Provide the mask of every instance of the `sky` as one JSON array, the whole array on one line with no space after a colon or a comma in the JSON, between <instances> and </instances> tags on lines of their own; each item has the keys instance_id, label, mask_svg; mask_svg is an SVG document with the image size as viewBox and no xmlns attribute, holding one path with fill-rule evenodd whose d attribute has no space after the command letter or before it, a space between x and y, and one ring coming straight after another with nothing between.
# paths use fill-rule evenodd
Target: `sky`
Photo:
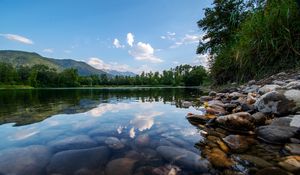
<instances>
[{"instance_id":1,"label":"sky","mask_svg":"<svg viewBox=\"0 0 300 175\"><path fill-rule=\"evenodd\" d=\"M95 67L101 69L112 69L120 71L131 71L137 73L144 71L159 71L173 67L181 64L206 65L206 55L196 55L196 48L204 32L197 27L197 21L204 16L203 8L211 6L211 0L0 0L0 50L18 50L34 52L46 57L61 59L72 59L86 62Z\"/></svg>"}]
</instances>

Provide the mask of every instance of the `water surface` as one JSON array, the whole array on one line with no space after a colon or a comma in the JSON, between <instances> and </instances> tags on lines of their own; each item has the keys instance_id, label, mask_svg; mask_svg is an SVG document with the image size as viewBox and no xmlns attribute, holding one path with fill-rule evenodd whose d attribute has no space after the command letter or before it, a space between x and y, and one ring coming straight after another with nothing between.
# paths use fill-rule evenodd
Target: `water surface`
<instances>
[{"instance_id":1,"label":"water surface","mask_svg":"<svg viewBox=\"0 0 300 175\"><path fill-rule=\"evenodd\" d=\"M162 172L179 172L183 174L197 174L192 168L181 165L177 166L157 153L156 149L160 146L166 146L177 147L200 155L200 151L193 146L202 139L198 130L189 124L185 117L188 112L201 113L197 100L202 93L200 89L168 88L130 88L126 89L64 89L0 90L0 172L4 174L18 174L20 170L24 174L106 174L111 173L128 174L158 174ZM188 107L185 101L193 101L193 106ZM69 160L60 160L65 157L67 159L73 159L76 163ZM82 151L85 156L80 156ZM115 168L120 170L113 170Z\"/></svg>"}]
</instances>

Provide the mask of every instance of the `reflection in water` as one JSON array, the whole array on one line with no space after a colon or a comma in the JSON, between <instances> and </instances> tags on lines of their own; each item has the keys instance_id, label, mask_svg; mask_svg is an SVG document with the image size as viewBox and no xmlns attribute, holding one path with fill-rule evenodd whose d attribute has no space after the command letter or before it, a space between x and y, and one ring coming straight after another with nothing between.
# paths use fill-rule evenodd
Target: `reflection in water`
<instances>
[{"instance_id":1,"label":"reflection in water","mask_svg":"<svg viewBox=\"0 0 300 175\"><path fill-rule=\"evenodd\" d=\"M199 132L186 121L185 116L188 112L201 113L195 107L179 108L184 100L191 100L200 95L200 91L196 89L155 89L99 90L80 90L40 90L12 91L0 92L1 96L0 116L2 124L0 128L0 174L42 175L47 174L96 174L106 175L123 174L167 174L181 172L185 174L196 174L209 170L204 161L200 161L199 152L194 146L201 138ZM30 162L26 166L23 162ZM12 122L18 123L16 127Z\"/></svg>"},{"instance_id":2,"label":"reflection in water","mask_svg":"<svg viewBox=\"0 0 300 175\"><path fill-rule=\"evenodd\" d=\"M126 100L131 101L138 100L142 102L157 102L161 101L164 103L171 102L178 107L182 107L182 102L186 100L192 100L200 96L201 90L197 89L171 88L130 88L126 89L55 89L57 90L48 89L8 90L0 90L0 124L7 123L16 123L17 126L41 121L53 115L60 114L73 114L88 111L92 109L91 114L96 117L101 115L104 112L110 110L118 110L121 108L126 108ZM117 104L113 103L119 100L123 100L124 104ZM93 109L97 106L101 108Z\"/></svg>"}]
</instances>

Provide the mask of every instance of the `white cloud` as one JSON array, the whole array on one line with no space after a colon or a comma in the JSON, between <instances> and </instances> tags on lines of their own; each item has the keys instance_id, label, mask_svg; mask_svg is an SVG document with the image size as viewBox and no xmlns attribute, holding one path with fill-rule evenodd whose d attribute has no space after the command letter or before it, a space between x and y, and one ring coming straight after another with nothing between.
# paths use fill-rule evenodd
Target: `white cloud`
<instances>
[{"instance_id":1,"label":"white cloud","mask_svg":"<svg viewBox=\"0 0 300 175\"><path fill-rule=\"evenodd\" d=\"M135 46L133 50L128 51L130 55L134 57L137 60L148 61L154 63L158 63L163 62L163 60L155 56L154 55L154 51L153 47L149 44L148 43L138 42L136 46Z\"/></svg>"},{"instance_id":2,"label":"white cloud","mask_svg":"<svg viewBox=\"0 0 300 175\"><path fill-rule=\"evenodd\" d=\"M87 63L92 66L98 69L105 70L115 70L123 72L128 71L130 71L130 67L126 64L120 64L116 62L105 63L102 59L94 57L91 58L90 57Z\"/></svg>"},{"instance_id":3,"label":"white cloud","mask_svg":"<svg viewBox=\"0 0 300 175\"><path fill-rule=\"evenodd\" d=\"M197 55L195 59L194 57L193 64L205 66L203 67L208 68L209 56L208 54L200 54L202 55Z\"/></svg>"},{"instance_id":4,"label":"white cloud","mask_svg":"<svg viewBox=\"0 0 300 175\"><path fill-rule=\"evenodd\" d=\"M200 42L198 41L202 39L202 36L200 35L193 35L187 34L183 37L178 41L177 41L172 45L169 47L173 49L174 48L180 47L182 45L194 44Z\"/></svg>"},{"instance_id":5,"label":"white cloud","mask_svg":"<svg viewBox=\"0 0 300 175\"><path fill-rule=\"evenodd\" d=\"M165 41L165 39L173 41L176 40L176 36L175 38L176 33L174 32L167 32L165 36L161 36L161 39L164 39Z\"/></svg>"},{"instance_id":6,"label":"white cloud","mask_svg":"<svg viewBox=\"0 0 300 175\"><path fill-rule=\"evenodd\" d=\"M113 44L115 47L116 48L124 48L125 46L120 44L120 42L116 37L113 42Z\"/></svg>"},{"instance_id":7,"label":"white cloud","mask_svg":"<svg viewBox=\"0 0 300 175\"><path fill-rule=\"evenodd\" d=\"M128 46L129 44L132 48L134 41L134 35L132 33L128 33L127 36L127 40Z\"/></svg>"},{"instance_id":8,"label":"white cloud","mask_svg":"<svg viewBox=\"0 0 300 175\"><path fill-rule=\"evenodd\" d=\"M43 52L49 53L53 53L54 51L54 50L50 48L45 48L47 49L43 49Z\"/></svg>"},{"instance_id":9,"label":"white cloud","mask_svg":"<svg viewBox=\"0 0 300 175\"><path fill-rule=\"evenodd\" d=\"M191 35L187 34L183 37L182 42L186 44L194 43L198 43L201 38L202 40L202 36L196 35Z\"/></svg>"},{"instance_id":10,"label":"white cloud","mask_svg":"<svg viewBox=\"0 0 300 175\"><path fill-rule=\"evenodd\" d=\"M15 41L26 44L33 44L33 41L23 36L18 35L14 34L0 34L0 36L2 36L6 38L7 39Z\"/></svg>"},{"instance_id":11,"label":"white cloud","mask_svg":"<svg viewBox=\"0 0 300 175\"><path fill-rule=\"evenodd\" d=\"M178 61L173 61L172 63L176 65L180 64L179 63Z\"/></svg>"}]
</instances>

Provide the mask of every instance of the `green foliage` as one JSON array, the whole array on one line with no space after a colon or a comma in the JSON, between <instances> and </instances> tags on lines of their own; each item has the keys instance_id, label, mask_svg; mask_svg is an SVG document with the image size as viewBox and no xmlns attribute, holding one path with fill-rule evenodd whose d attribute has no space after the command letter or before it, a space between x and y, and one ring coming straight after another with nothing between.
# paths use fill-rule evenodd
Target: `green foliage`
<instances>
[{"instance_id":1,"label":"green foliage","mask_svg":"<svg viewBox=\"0 0 300 175\"><path fill-rule=\"evenodd\" d=\"M213 37L203 48L200 42L198 53L204 53L209 51L213 58L211 62L211 74L214 80L218 84L222 84L234 81L245 81L250 79L257 78L284 70L299 67L300 49L300 21L299 8L294 0L270 0L266 1L262 0L244 2L240 3L234 3L230 0L215 0L214 7L210 8L206 14L205 18L199 21L210 21L214 19L214 23L202 22L199 26L207 32L207 36L219 37L222 39L215 41ZM237 22L231 24L231 17L225 13L218 13L220 9L227 10L232 9L236 9L240 12L234 12L234 14L242 14L242 18L238 18ZM224 27L220 30L221 26L216 25L219 21ZM228 4L231 4L236 7L228 7Z\"/></svg>"}]
</instances>

